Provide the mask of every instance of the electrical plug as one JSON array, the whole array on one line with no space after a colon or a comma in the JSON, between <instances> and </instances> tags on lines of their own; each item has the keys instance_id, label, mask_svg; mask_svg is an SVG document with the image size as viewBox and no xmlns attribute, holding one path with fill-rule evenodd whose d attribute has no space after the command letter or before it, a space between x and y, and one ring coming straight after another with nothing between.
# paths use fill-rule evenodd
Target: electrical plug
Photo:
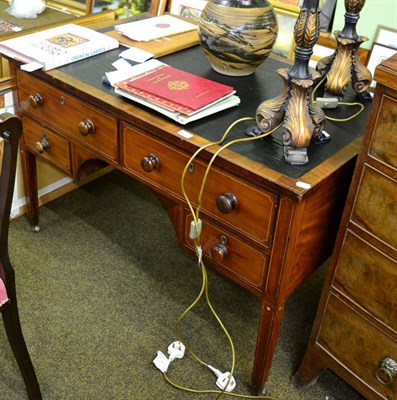
<instances>
[{"instance_id":1,"label":"electrical plug","mask_svg":"<svg viewBox=\"0 0 397 400\"><path fill-rule=\"evenodd\" d=\"M169 345L168 350L169 358L171 361L177 358L179 359L183 358L183 357L185 353L185 347L182 342L178 341L175 341Z\"/></svg>"},{"instance_id":2,"label":"electrical plug","mask_svg":"<svg viewBox=\"0 0 397 400\"><path fill-rule=\"evenodd\" d=\"M160 351L158 351L157 355L153 362L158 369L163 373L167 371L169 366L172 361L178 358L179 359L183 358L185 351L185 346L179 341L175 341L169 345L168 350L169 357L168 358Z\"/></svg>"},{"instance_id":3,"label":"electrical plug","mask_svg":"<svg viewBox=\"0 0 397 400\"><path fill-rule=\"evenodd\" d=\"M234 390L236 386L236 382L234 377L230 375L230 371L229 373L228 371L223 373L219 370L215 368L210 365L208 365L209 369L211 369L217 377L216 385L222 390L225 390L226 392L230 392Z\"/></svg>"}]
</instances>

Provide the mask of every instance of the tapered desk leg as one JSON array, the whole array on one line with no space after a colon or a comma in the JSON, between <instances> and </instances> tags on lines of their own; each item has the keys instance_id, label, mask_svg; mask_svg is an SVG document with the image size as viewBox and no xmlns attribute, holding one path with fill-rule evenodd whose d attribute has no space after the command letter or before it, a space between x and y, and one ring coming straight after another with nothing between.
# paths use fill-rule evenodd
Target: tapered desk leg
<instances>
[{"instance_id":1,"label":"tapered desk leg","mask_svg":"<svg viewBox=\"0 0 397 400\"><path fill-rule=\"evenodd\" d=\"M276 345L279 334L284 307L284 306L276 307L263 299L261 306L261 312L255 357L252 378L252 383L259 393L264 393L264 386L269 374Z\"/></svg>"},{"instance_id":2,"label":"tapered desk leg","mask_svg":"<svg viewBox=\"0 0 397 400\"><path fill-rule=\"evenodd\" d=\"M37 174L36 159L35 155L31 153L25 149L21 149L21 157L23 173L25 194L27 203L27 214L29 221L31 225L34 229L38 228L39 216L38 190L37 179Z\"/></svg>"}]
</instances>

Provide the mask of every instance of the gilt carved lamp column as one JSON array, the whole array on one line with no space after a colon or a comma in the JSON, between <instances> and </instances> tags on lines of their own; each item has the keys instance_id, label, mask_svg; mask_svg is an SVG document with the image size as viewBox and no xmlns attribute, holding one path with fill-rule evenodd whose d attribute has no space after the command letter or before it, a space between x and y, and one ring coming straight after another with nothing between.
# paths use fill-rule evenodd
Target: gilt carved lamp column
<instances>
[{"instance_id":1,"label":"gilt carved lamp column","mask_svg":"<svg viewBox=\"0 0 397 400\"><path fill-rule=\"evenodd\" d=\"M294 30L294 37L296 45L295 52L295 61L292 69L283 68L276 71L284 81L284 87L281 94L277 97L263 102L258 106L256 113L256 121L258 126L263 133L269 132L280 124L283 130L284 159L288 163L296 165L305 165L308 161L307 148L312 140L320 141L322 131L325 121L325 116L323 110L310 100L311 89L316 81L320 78L320 74L314 71L312 76L308 66L311 55L319 34L319 0L304 0Z\"/></svg>"},{"instance_id":2,"label":"gilt carved lamp column","mask_svg":"<svg viewBox=\"0 0 397 400\"><path fill-rule=\"evenodd\" d=\"M334 53L330 56L326 57L319 61L316 68L324 78L326 76L325 97L335 97L342 99L350 83L357 94L365 98L370 98L367 90L372 80L372 76L367 67L363 65L359 57L358 51L361 44L369 39L363 36L359 36L356 31L356 25L360 16L360 12L365 4L365 0L345 0L345 24L343 30L334 32L337 43L337 47Z\"/></svg>"}]
</instances>

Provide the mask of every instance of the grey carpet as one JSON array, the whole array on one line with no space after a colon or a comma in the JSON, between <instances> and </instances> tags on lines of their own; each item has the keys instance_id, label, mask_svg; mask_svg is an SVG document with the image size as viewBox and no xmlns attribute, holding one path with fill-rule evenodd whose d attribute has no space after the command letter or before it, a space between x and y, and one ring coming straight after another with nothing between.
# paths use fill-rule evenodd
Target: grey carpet
<instances>
[{"instance_id":1,"label":"grey carpet","mask_svg":"<svg viewBox=\"0 0 397 400\"><path fill-rule=\"evenodd\" d=\"M215 395L196 395L183 392L169 386L151 362L159 350L166 352L168 344L175 340L175 320L199 293L201 276L193 257L178 248L172 225L152 191L133 180L115 171L41 208L40 233L32 233L24 216L12 222L10 228L10 256L16 271L20 313L23 329L45 400L77 400L216 399ZM303 356L320 294L326 266L322 266L292 297L287 304L280 338L267 387L269 394L278 399L359 400L363 398L332 372L324 371L315 385L301 391L289 383ZM258 321L260 300L215 272L209 269L211 301L234 340L237 354L236 376L238 393L251 393L249 387ZM184 338L202 359L222 370L229 369L230 353L227 341L202 301L181 326ZM0 398L6 400L26 400L25 388L5 337L4 329L0 328ZM189 356L170 365L169 377L179 384L193 388L216 389L214 375Z\"/></svg>"}]
</instances>

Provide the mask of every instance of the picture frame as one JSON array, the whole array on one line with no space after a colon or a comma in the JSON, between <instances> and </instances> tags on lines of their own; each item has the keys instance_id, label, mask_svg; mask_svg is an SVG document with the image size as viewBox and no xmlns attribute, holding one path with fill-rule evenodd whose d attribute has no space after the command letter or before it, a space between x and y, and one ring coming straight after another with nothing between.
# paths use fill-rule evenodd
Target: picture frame
<instances>
[{"instance_id":1,"label":"picture frame","mask_svg":"<svg viewBox=\"0 0 397 400\"><path fill-rule=\"evenodd\" d=\"M320 16L320 30L323 32L330 32L331 30L332 25L336 7L337 0L319 0L319 7L321 11Z\"/></svg>"},{"instance_id":2,"label":"picture frame","mask_svg":"<svg viewBox=\"0 0 397 400\"><path fill-rule=\"evenodd\" d=\"M300 8L292 6L288 4L284 8L274 7L278 22L278 34L275 42L273 46L272 52L277 55L286 58L290 60L294 60L294 50L295 46L294 31L295 24L300 12Z\"/></svg>"},{"instance_id":3,"label":"picture frame","mask_svg":"<svg viewBox=\"0 0 397 400\"><path fill-rule=\"evenodd\" d=\"M382 45L383 44L374 43L370 52L368 60L367 66L373 77L375 72L376 67L382 62L396 53L397 53L397 49L395 48ZM373 79L368 90L375 91L376 83Z\"/></svg>"},{"instance_id":4,"label":"picture frame","mask_svg":"<svg viewBox=\"0 0 397 400\"><path fill-rule=\"evenodd\" d=\"M378 25L377 28L374 38L374 43L382 45L388 47L392 48L397 49L397 29L395 29L388 27L380 25Z\"/></svg>"},{"instance_id":5,"label":"picture frame","mask_svg":"<svg viewBox=\"0 0 397 400\"><path fill-rule=\"evenodd\" d=\"M275 10L283 10L286 12L290 12L294 13L299 14L300 10L300 1L302 0L269 0L270 2L273 6Z\"/></svg>"},{"instance_id":6,"label":"picture frame","mask_svg":"<svg viewBox=\"0 0 397 400\"><path fill-rule=\"evenodd\" d=\"M208 1L204 0L172 0L170 8L170 13L175 15L193 19L193 20L198 21L203 10Z\"/></svg>"}]
</instances>

